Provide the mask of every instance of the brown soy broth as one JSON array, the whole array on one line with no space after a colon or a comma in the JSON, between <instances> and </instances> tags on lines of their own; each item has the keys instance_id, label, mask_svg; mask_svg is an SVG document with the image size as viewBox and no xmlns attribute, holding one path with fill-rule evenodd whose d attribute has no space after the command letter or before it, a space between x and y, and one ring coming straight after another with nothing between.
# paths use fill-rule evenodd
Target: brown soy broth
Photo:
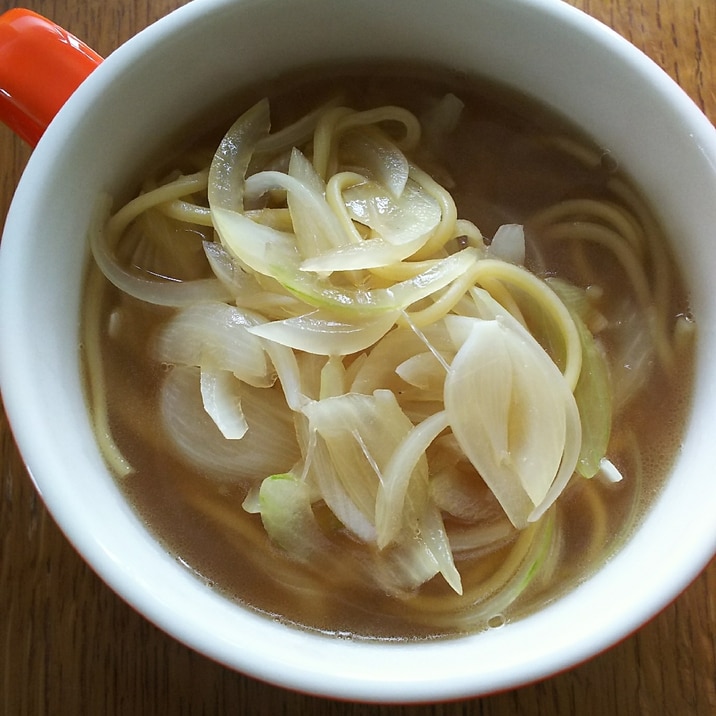
<instances>
[{"instance_id":1,"label":"brown soy broth","mask_svg":"<svg viewBox=\"0 0 716 716\"><path fill-rule=\"evenodd\" d=\"M247 515L242 508L245 489L196 472L175 455L163 433L157 407L159 388L166 369L150 357L151 338L171 311L148 306L107 287L104 297L102 340L107 399L114 438L136 471L118 483L147 527L181 563L219 591L263 613L306 628L347 635L377 638L420 638L455 633L465 628L456 622L425 623L416 612L414 599L397 600L351 580L350 560L360 560L361 547L347 537L338 539L345 555L345 571L318 564L307 570L270 543L257 515ZM617 170L610 157L543 106L492 84L449 74L439 76L416 69L380 67L366 73L345 72L316 80L311 72L269 86L274 128L279 128L337 93L343 93L351 106L362 109L389 103L405 106L420 116L434 99L451 90L466 103L461 124L440 144L439 153L419 157L417 162L447 184L458 206L458 215L474 222L488 238L503 223L525 223L537 210L568 198L605 196ZM548 585L533 584L499 620L519 618L585 578L625 539L656 493L677 451L688 402L690 364L678 367L684 378L671 388L662 380L657 391L649 385L614 426L614 440L625 434L638 434L641 454L649 456L638 481L631 473L637 470L628 457L618 466L625 471L625 481L615 485L577 479L560 501L562 514L556 538L560 545L560 560ZM542 247L547 272L575 280L579 278L562 243ZM589 168L545 138L566 137L598 158ZM422 588L425 594L452 607L460 603L439 576ZM233 103L225 127L260 95L254 90ZM674 286L673 315L688 310L683 287ZM596 555L590 552L590 536L597 523L606 539ZM509 545L488 557L488 569L495 570L506 559ZM608 290L618 292L623 281L618 268L606 262L617 278ZM598 494L603 509L597 516L589 494ZM597 270L601 257L587 253ZM469 572L468 565L457 562L458 570ZM211 136L214 147L222 132ZM485 579L478 569L474 580Z\"/></svg>"}]
</instances>

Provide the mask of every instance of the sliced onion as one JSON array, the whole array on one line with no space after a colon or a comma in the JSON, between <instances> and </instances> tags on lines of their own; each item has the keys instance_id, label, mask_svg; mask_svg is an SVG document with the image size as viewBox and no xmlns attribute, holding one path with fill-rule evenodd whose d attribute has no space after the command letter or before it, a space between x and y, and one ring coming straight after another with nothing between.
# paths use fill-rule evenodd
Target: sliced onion
<instances>
[{"instance_id":1,"label":"sliced onion","mask_svg":"<svg viewBox=\"0 0 716 716\"><path fill-rule=\"evenodd\" d=\"M223 138L210 165L208 190L208 201L213 215L215 209L236 210L243 211L245 177L252 156L259 141L268 136L270 127L270 112L268 99L263 99L239 117Z\"/></svg>"},{"instance_id":2,"label":"sliced onion","mask_svg":"<svg viewBox=\"0 0 716 716\"><path fill-rule=\"evenodd\" d=\"M95 211L89 231L90 248L97 265L108 280L121 291L133 297L150 304L172 307L186 306L199 301L228 299L230 293L217 279L199 279L188 281L177 281L169 279L158 279L146 278L127 270L119 264L113 254L108 240L106 221L111 201L107 198L99 203Z\"/></svg>"},{"instance_id":3,"label":"sliced onion","mask_svg":"<svg viewBox=\"0 0 716 716\"><path fill-rule=\"evenodd\" d=\"M327 274L337 271L352 271L385 267L399 262L409 257L422 247L425 242L425 237L419 237L410 243L396 245L379 238L363 240L360 244L352 243L303 261L300 268L305 271Z\"/></svg>"},{"instance_id":4,"label":"sliced onion","mask_svg":"<svg viewBox=\"0 0 716 716\"><path fill-rule=\"evenodd\" d=\"M350 226L354 241L312 257L302 263L301 269L305 271L327 272L357 270L383 267L399 262L420 250L441 221L441 207L434 198L413 181L409 182L399 198L394 198L388 190L378 183L351 173L346 188L342 187L346 180L344 174L333 175L327 189L332 208ZM355 239L356 230L350 225L351 219L372 230L372 239Z\"/></svg>"},{"instance_id":5,"label":"sliced onion","mask_svg":"<svg viewBox=\"0 0 716 716\"><path fill-rule=\"evenodd\" d=\"M154 351L158 360L175 364L201 366L229 371L242 380L258 387L266 387L272 384L274 379L262 342L248 330L262 319L257 315L227 304L218 302L206 302L192 305L181 310L164 325L155 342Z\"/></svg>"},{"instance_id":6,"label":"sliced onion","mask_svg":"<svg viewBox=\"0 0 716 716\"><path fill-rule=\"evenodd\" d=\"M424 138L429 145L434 148L439 146L446 136L455 130L460 120L464 107L464 102L452 93L446 93L443 97L425 112L420 117Z\"/></svg>"},{"instance_id":7,"label":"sliced onion","mask_svg":"<svg viewBox=\"0 0 716 716\"><path fill-rule=\"evenodd\" d=\"M351 242L352 236L344 232L340 222L331 209L325 197L326 189L323 181L312 165L300 151L293 149L289 165L289 176L294 182L294 186L287 186L287 202L300 253L305 258L318 256L334 248Z\"/></svg>"},{"instance_id":8,"label":"sliced onion","mask_svg":"<svg viewBox=\"0 0 716 716\"><path fill-rule=\"evenodd\" d=\"M428 505L418 521L416 531L403 541L376 553L371 568L373 579L389 593L407 596L437 574L442 573L448 583L458 594L463 594L460 576L454 564L450 546L439 511Z\"/></svg>"},{"instance_id":9,"label":"sliced onion","mask_svg":"<svg viewBox=\"0 0 716 716\"><path fill-rule=\"evenodd\" d=\"M401 326L390 332L376 344L356 368L350 389L354 392L369 393L382 387L393 387L397 393L405 387L405 383L399 383L396 379L398 368L413 356L425 352L426 340L439 354L449 350L454 353L454 348L448 337L444 323L440 322L421 330L422 337L412 330Z\"/></svg>"},{"instance_id":10,"label":"sliced onion","mask_svg":"<svg viewBox=\"0 0 716 716\"><path fill-rule=\"evenodd\" d=\"M626 300L617 310L604 333L618 348L611 360L611 383L613 394L614 413L619 414L639 391L652 373L657 362L657 356L648 322L643 312L634 309Z\"/></svg>"},{"instance_id":11,"label":"sliced onion","mask_svg":"<svg viewBox=\"0 0 716 716\"><path fill-rule=\"evenodd\" d=\"M243 270L229 253L220 243L206 240L203 244L203 248L211 269L214 274L226 287L234 297L245 292L247 288L251 290L258 290L258 283L254 277Z\"/></svg>"},{"instance_id":12,"label":"sliced onion","mask_svg":"<svg viewBox=\"0 0 716 716\"><path fill-rule=\"evenodd\" d=\"M488 256L519 265L524 265L526 251L524 229L522 225L518 224L504 224L499 227L487 249Z\"/></svg>"},{"instance_id":13,"label":"sliced onion","mask_svg":"<svg viewBox=\"0 0 716 716\"><path fill-rule=\"evenodd\" d=\"M302 145L310 139L321 116L328 110L338 106L341 97L335 97L300 118L291 124L278 131L272 133L258 142L255 153L268 154L274 154L290 150L294 147Z\"/></svg>"},{"instance_id":14,"label":"sliced onion","mask_svg":"<svg viewBox=\"0 0 716 716\"><path fill-rule=\"evenodd\" d=\"M371 566L372 579L387 593L398 596L411 596L416 589L436 575L440 569L437 559L424 540L418 535L412 539L387 548L375 554Z\"/></svg>"},{"instance_id":15,"label":"sliced onion","mask_svg":"<svg viewBox=\"0 0 716 716\"><path fill-rule=\"evenodd\" d=\"M355 220L371 228L375 234L389 243L396 245L412 244L421 237L425 242L429 235L438 225L442 216L441 207L434 197L415 181L409 179L400 197L394 198L379 182L367 181L355 184L343 191L343 197L350 216Z\"/></svg>"},{"instance_id":16,"label":"sliced onion","mask_svg":"<svg viewBox=\"0 0 716 716\"><path fill-rule=\"evenodd\" d=\"M557 367L529 333L515 328L509 321L498 318L494 320L458 319L472 323L469 335L458 351L445 381L445 405L453 432L463 451L490 488L515 526L522 529L553 494L552 486L564 487L575 467L581 442L577 410L573 395Z\"/></svg>"},{"instance_id":17,"label":"sliced onion","mask_svg":"<svg viewBox=\"0 0 716 716\"><path fill-rule=\"evenodd\" d=\"M401 363L395 368L395 372L407 383L421 390L430 391L442 389L446 372L443 365L432 352L427 351L420 353L416 353Z\"/></svg>"},{"instance_id":18,"label":"sliced onion","mask_svg":"<svg viewBox=\"0 0 716 716\"><path fill-rule=\"evenodd\" d=\"M612 417L612 398L611 379L606 361L597 342L581 317L587 318L593 311L586 298L585 291L558 279L549 279L547 283L540 285L540 291L549 291L551 306L559 306L559 312L566 312L569 322L559 318L559 328L562 333L567 355L564 370L565 378L572 387L579 416L572 419L580 422L581 444L577 468L578 472L585 477L593 477L599 469L599 465L606 452L611 431ZM503 308L481 289L475 288L471 292L483 316L502 317L505 321L513 323L517 330L526 334L525 329L518 325ZM556 297L560 297L557 305L552 301ZM550 308L554 317L558 312ZM579 359L569 358L578 354ZM531 282L538 281L532 277ZM541 343L549 343L543 339Z\"/></svg>"},{"instance_id":19,"label":"sliced onion","mask_svg":"<svg viewBox=\"0 0 716 716\"><path fill-rule=\"evenodd\" d=\"M306 158L298 150L294 150L291 156L288 174L276 171L264 171L253 175L246 180L246 193L252 197L257 197L277 189L286 190L293 226L295 243L298 253L304 258L319 255L323 252L349 242L350 238L345 235L341 226L325 199L323 182Z\"/></svg>"},{"instance_id":20,"label":"sliced onion","mask_svg":"<svg viewBox=\"0 0 716 716\"><path fill-rule=\"evenodd\" d=\"M344 394L346 391L346 371L341 356L332 355L325 362L320 372L320 381L319 400Z\"/></svg>"},{"instance_id":21,"label":"sliced onion","mask_svg":"<svg viewBox=\"0 0 716 716\"><path fill-rule=\"evenodd\" d=\"M215 479L249 483L260 480L268 475L288 471L300 457L292 415L280 391L273 389L259 389L244 385L242 392L242 407L249 429L242 440L226 440L204 409L200 387L200 369L192 367L176 367L169 372L162 386L160 404L163 427L181 456L207 476Z\"/></svg>"},{"instance_id":22,"label":"sliced onion","mask_svg":"<svg viewBox=\"0 0 716 716\"><path fill-rule=\"evenodd\" d=\"M277 230L273 228L253 221L241 212L216 207L212 212L214 224L222 243L232 256L237 258L253 271L280 279L281 276L289 276L297 272L301 259L293 234Z\"/></svg>"},{"instance_id":23,"label":"sliced onion","mask_svg":"<svg viewBox=\"0 0 716 716\"><path fill-rule=\"evenodd\" d=\"M317 400L322 397L323 375L324 370L329 374L334 367L337 381L342 369L341 356L333 359L307 352L297 352L291 351L295 356L298 369L301 391L308 400ZM328 362L332 363L331 368L326 367ZM264 341L268 345L270 341ZM341 389L341 393L346 391Z\"/></svg>"},{"instance_id":24,"label":"sliced onion","mask_svg":"<svg viewBox=\"0 0 716 716\"><path fill-rule=\"evenodd\" d=\"M271 540L293 556L302 560L307 560L325 553L329 548L329 542L320 529L311 506L310 490L306 484L289 473L272 475L262 481L259 496L259 503L262 522Z\"/></svg>"},{"instance_id":25,"label":"sliced onion","mask_svg":"<svg viewBox=\"0 0 716 716\"><path fill-rule=\"evenodd\" d=\"M461 577L455 565L452 549L445 529L440 512L434 505L429 505L419 523L420 534L437 563L439 571L443 576L450 587L459 595L463 594Z\"/></svg>"},{"instance_id":26,"label":"sliced onion","mask_svg":"<svg viewBox=\"0 0 716 716\"><path fill-rule=\"evenodd\" d=\"M313 430L311 437L312 446L309 468L309 476L317 488L322 498L331 511L346 529L359 540L365 543L374 543L376 538L375 526L373 520L373 513L369 510L364 511L359 505L350 482L346 485L339 477L335 470L332 459L325 440ZM369 496L366 504L371 504L372 500Z\"/></svg>"},{"instance_id":27,"label":"sliced onion","mask_svg":"<svg viewBox=\"0 0 716 716\"><path fill-rule=\"evenodd\" d=\"M300 412L309 400L303 391L301 377L298 362L294 351L287 347L271 341L260 339L273 365L276 372L287 403L292 411Z\"/></svg>"},{"instance_id":28,"label":"sliced onion","mask_svg":"<svg viewBox=\"0 0 716 716\"><path fill-rule=\"evenodd\" d=\"M247 330L254 335L288 347L321 355L335 356L355 353L371 346L391 329L399 315L398 311L384 312L359 321L349 321L330 311L319 309L304 315L254 326Z\"/></svg>"},{"instance_id":29,"label":"sliced onion","mask_svg":"<svg viewBox=\"0 0 716 716\"><path fill-rule=\"evenodd\" d=\"M403 152L381 132L354 131L345 133L341 140L341 159L344 164L350 166L357 166L365 170L368 175L385 187L394 199L400 198L407 184L409 173L409 163Z\"/></svg>"},{"instance_id":30,"label":"sliced onion","mask_svg":"<svg viewBox=\"0 0 716 716\"><path fill-rule=\"evenodd\" d=\"M310 403L302 410L309 420L309 431L315 431L325 443L326 457L331 462L322 466L322 474L318 479L330 479L339 481L343 489L368 522L374 524L377 494L384 470L394 451L412 429L412 425L400 408L392 392L382 389L369 396L350 393Z\"/></svg>"},{"instance_id":31,"label":"sliced onion","mask_svg":"<svg viewBox=\"0 0 716 716\"><path fill-rule=\"evenodd\" d=\"M246 433L248 429L248 424L241 408L240 383L233 373L225 370L218 370L205 368L201 370L200 387L204 408L226 439L232 440L241 439Z\"/></svg>"},{"instance_id":32,"label":"sliced onion","mask_svg":"<svg viewBox=\"0 0 716 716\"><path fill-rule=\"evenodd\" d=\"M413 504L411 510L406 509L406 500L410 500L412 496L424 501L428 475L428 466L425 453L430 444L448 425L447 414L443 411L432 416L410 430L405 437L396 447L384 469L376 497L375 514L378 547L382 549L396 539L401 531L406 528L414 530L416 525L409 524L407 520L419 505ZM422 482L417 493L409 487L417 482Z\"/></svg>"},{"instance_id":33,"label":"sliced onion","mask_svg":"<svg viewBox=\"0 0 716 716\"><path fill-rule=\"evenodd\" d=\"M504 512L492 493L472 467L467 465L467 459L451 433L437 440L430 455L431 473L430 492L432 500L443 511L466 523L481 523L499 518L504 519Z\"/></svg>"},{"instance_id":34,"label":"sliced onion","mask_svg":"<svg viewBox=\"0 0 716 716\"><path fill-rule=\"evenodd\" d=\"M369 289L344 287L322 280L314 274L300 270L300 257L292 236L255 223L239 212L218 209L213 212L216 228L226 248L255 271L278 280L283 286L310 305L336 310L348 315L358 316L373 312L405 308L443 288L471 268L480 257L476 249L468 248L438 261L419 274L387 288Z\"/></svg>"},{"instance_id":35,"label":"sliced onion","mask_svg":"<svg viewBox=\"0 0 716 716\"><path fill-rule=\"evenodd\" d=\"M582 427L582 442L578 464L578 472L589 479L598 473L609 444L612 422L612 392L608 365L599 344L587 327L580 314L585 315L589 310L589 305L586 299L578 300L577 306L565 300L578 332L582 349L582 363L578 381L574 389L574 395L579 410ZM561 298L565 282L551 281L550 285ZM585 292L573 287L566 287L566 293L572 296Z\"/></svg>"},{"instance_id":36,"label":"sliced onion","mask_svg":"<svg viewBox=\"0 0 716 716\"><path fill-rule=\"evenodd\" d=\"M466 553L478 550L482 552L486 550L498 549L515 537L516 532L514 527L508 518L504 517L500 520L481 522L456 530L450 531L449 536L450 544L454 554Z\"/></svg>"},{"instance_id":37,"label":"sliced onion","mask_svg":"<svg viewBox=\"0 0 716 716\"><path fill-rule=\"evenodd\" d=\"M272 279L264 277L261 281L257 275L243 270L237 262L219 242L204 242L204 251L212 271L225 287L236 304L241 308L257 312L270 319L278 316L297 315L305 312L306 306L293 296L286 292L280 284Z\"/></svg>"}]
</instances>

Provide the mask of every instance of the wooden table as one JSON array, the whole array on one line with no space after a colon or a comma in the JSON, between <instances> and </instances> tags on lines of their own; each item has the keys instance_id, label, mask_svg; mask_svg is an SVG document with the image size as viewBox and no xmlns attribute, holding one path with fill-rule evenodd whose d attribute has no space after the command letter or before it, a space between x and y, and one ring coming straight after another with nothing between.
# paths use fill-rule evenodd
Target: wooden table
<instances>
[{"instance_id":1,"label":"wooden table","mask_svg":"<svg viewBox=\"0 0 716 716\"><path fill-rule=\"evenodd\" d=\"M634 636L576 669L545 681L504 694L453 704L381 707L324 700L284 691L240 675L203 658L156 629L119 599L90 570L67 543L35 493L18 456L3 417L0 421L0 716L59 714L66 715L163 714L313 714L320 716L391 714L445 716L560 714L571 715L716 716L716 561L668 608ZM569 0L629 38L674 77L712 120L716 120L716 0ZM23 4L55 20L105 55L151 21L182 4L183 0L28 0ZM0 215L4 216L30 150L0 126ZM14 5L10 0L0 0L0 12Z\"/></svg>"}]
</instances>

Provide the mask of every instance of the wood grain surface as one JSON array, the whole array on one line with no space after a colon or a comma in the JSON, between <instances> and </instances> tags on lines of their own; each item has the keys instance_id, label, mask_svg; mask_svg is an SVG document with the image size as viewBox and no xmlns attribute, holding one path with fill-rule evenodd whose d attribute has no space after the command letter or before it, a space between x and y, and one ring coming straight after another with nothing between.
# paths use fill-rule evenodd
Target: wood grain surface
<instances>
[{"instance_id":1,"label":"wood grain surface","mask_svg":"<svg viewBox=\"0 0 716 716\"><path fill-rule=\"evenodd\" d=\"M0 714L5 716L40 715L240 714L342 716L390 714L409 716L587 715L716 716L716 561L669 607L637 633L605 653L568 672L517 690L475 700L420 706L373 706L326 700L281 690L231 671L195 653L160 632L122 602L91 571L68 544L41 503L21 463L3 417L0 419ZM573 4L599 19L632 41L676 79L713 122L716 118L716 0L570 0ZM28 0L23 4L57 21L105 55L143 27L183 3L179 0ZM0 125L0 216L4 216L30 150ZM0 12L14 6L7 0L0 0Z\"/></svg>"}]
</instances>

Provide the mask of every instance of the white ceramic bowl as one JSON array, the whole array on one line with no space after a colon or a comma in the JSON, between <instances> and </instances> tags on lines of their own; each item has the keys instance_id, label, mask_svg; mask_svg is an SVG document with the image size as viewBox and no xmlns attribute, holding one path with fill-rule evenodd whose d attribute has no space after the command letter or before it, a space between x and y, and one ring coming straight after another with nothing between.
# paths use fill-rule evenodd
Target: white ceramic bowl
<instances>
[{"instance_id":1,"label":"white ceramic bowl","mask_svg":"<svg viewBox=\"0 0 716 716\"><path fill-rule=\"evenodd\" d=\"M716 264L716 131L679 88L645 56L595 20L556 0L293 0L289 11L285 0L196 0L155 24L113 53L70 99L37 146L24 173L7 220L0 253L0 375L4 402L17 442L42 497L65 534L94 569L113 589L159 627L202 653L254 677L297 690L353 700L412 702L465 697L514 687L570 667L615 643L651 618L686 587L716 551L716 439L716 301L712 272ZM150 142L199 115L224 92L309 62L380 57L418 59L491 76L536 96L577 123L616 154L660 212L669 235L679 236L678 257L689 283L700 332L694 404L683 449L667 485L637 533L607 565L577 589L533 615L497 630L433 643L368 643L304 633L256 615L211 592L161 549L123 500L96 449L83 398L77 346L87 228L98 191L116 192L134 172Z\"/></svg>"}]
</instances>

